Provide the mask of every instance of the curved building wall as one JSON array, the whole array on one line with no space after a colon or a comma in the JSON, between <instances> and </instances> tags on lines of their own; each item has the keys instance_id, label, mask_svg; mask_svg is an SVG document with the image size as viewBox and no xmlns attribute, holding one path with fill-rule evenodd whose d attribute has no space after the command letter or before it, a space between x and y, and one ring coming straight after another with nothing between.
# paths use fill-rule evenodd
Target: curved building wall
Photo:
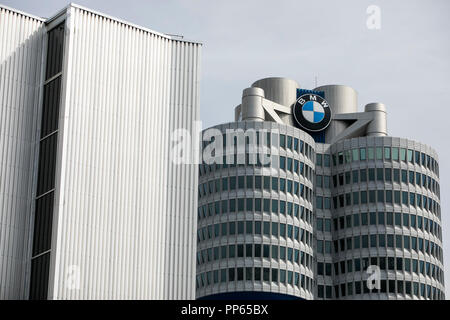
<instances>
[{"instance_id":1,"label":"curved building wall","mask_svg":"<svg viewBox=\"0 0 450 320\"><path fill-rule=\"evenodd\" d=\"M332 145L315 143L309 135L293 127L267 122L248 122L244 121L213 127L223 132L238 127L247 132L252 128L270 129L272 166L248 165L248 155L244 165L205 164L200 165L197 247L197 298L205 299L257 297L260 292L273 294L270 299L286 299L290 297L309 299L444 299L442 236L440 210L439 167L436 152L426 145L406 139L387 137L363 137L344 140ZM287 181L291 180L308 190L304 195L288 192ZM379 287L368 288L369 268L379 273ZM311 153L292 151L302 144L311 148ZM304 163L305 175L296 173L296 162ZM312 279L312 287L302 286L302 276L307 280ZM300 265L296 264L296 249L300 255ZM300 280L300 287L295 286L296 272ZM289 270L293 272L293 283L288 280ZM250 152L250 140L246 141L246 153ZM303 240L302 233L314 241ZM287 159L292 159L292 174ZM314 201L307 197L313 191ZM289 249L293 255L293 261L289 259ZM303 266L302 255L308 257ZM298 205L299 217L295 216Z\"/></svg>"},{"instance_id":2,"label":"curved building wall","mask_svg":"<svg viewBox=\"0 0 450 320\"><path fill-rule=\"evenodd\" d=\"M386 137L362 137L342 141L330 147L332 167L330 181L331 185L332 235L332 257L333 289L333 297L342 299L444 299L444 289L440 199L439 170L436 152L426 145L405 139ZM365 281L368 276L367 269L370 265L379 267L381 276L380 289L369 290ZM326 297L328 281L323 288L318 287L318 294ZM320 227L326 223L319 222Z\"/></svg>"},{"instance_id":3,"label":"curved building wall","mask_svg":"<svg viewBox=\"0 0 450 320\"><path fill-rule=\"evenodd\" d=\"M265 292L312 300L314 291L313 210L314 142L310 136L302 131L290 126L268 122L248 122L244 121L226 124L214 127L224 133L228 129L242 128L245 133L252 129L266 129L270 136L271 156L271 165L251 164L250 156L246 156L245 164L200 164L197 248L197 299L219 294L250 292ZM251 155L252 151L248 148L250 140L246 140L246 153Z\"/></svg>"}]
</instances>

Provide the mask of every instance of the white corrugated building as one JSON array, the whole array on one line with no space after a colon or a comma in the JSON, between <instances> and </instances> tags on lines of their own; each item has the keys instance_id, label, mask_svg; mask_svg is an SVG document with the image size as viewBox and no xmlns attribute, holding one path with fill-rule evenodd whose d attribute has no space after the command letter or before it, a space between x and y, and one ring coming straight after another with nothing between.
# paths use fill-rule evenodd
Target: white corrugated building
<instances>
[{"instance_id":1,"label":"white corrugated building","mask_svg":"<svg viewBox=\"0 0 450 320\"><path fill-rule=\"evenodd\" d=\"M160 33L119 20L71 3L51 19L42 19L0 5L0 299L191 299L195 297L195 244L198 170L196 165L177 165L170 162L171 133L181 128L194 132L194 122L199 119L199 89L201 44Z\"/></svg>"}]
</instances>

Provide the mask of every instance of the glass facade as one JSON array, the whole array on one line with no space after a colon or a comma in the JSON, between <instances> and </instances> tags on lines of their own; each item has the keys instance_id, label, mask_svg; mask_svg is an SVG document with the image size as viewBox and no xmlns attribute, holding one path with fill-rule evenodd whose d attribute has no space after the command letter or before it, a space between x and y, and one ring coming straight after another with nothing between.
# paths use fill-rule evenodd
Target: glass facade
<instances>
[{"instance_id":1,"label":"glass facade","mask_svg":"<svg viewBox=\"0 0 450 320\"><path fill-rule=\"evenodd\" d=\"M323 198L331 198L331 206L326 209L316 205L315 212L317 221L315 232L317 239L317 285L316 298L323 299L444 299L444 284L439 174L439 167L434 151L424 145L403 139L379 137L362 137L357 139L345 140L332 146L326 145L320 146L318 152L331 155L333 167L316 166L316 174L322 181L326 175L331 182L331 186L315 185L316 202L321 203ZM380 272L379 287L371 289L367 284L368 266L375 266ZM328 243L330 251L322 251L323 243Z\"/></svg>"},{"instance_id":2,"label":"glass facade","mask_svg":"<svg viewBox=\"0 0 450 320\"><path fill-rule=\"evenodd\" d=\"M313 140L298 129L271 123L263 134L268 136L268 155L271 161L267 165L258 160L258 148L251 150L249 140L245 141L245 161L239 164L229 163L200 164L198 223L197 244L197 297L203 297L214 294L234 292L270 292L290 295L307 299L313 298L314 288L314 270L315 266L313 250L314 241L313 226L314 222L313 207L314 153ZM233 148L226 155L235 155L239 149L235 141ZM229 127L225 125L218 127L224 134ZM246 129L255 129L255 123L248 123ZM249 160L257 157L255 163Z\"/></svg>"},{"instance_id":3,"label":"glass facade","mask_svg":"<svg viewBox=\"0 0 450 320\"><path fill-rule=\"evenodd\" d=\"M217 126L222 132L234 126L244 126L244 130L258 126L268 130L271 165L248 162L252 157L248 140L245 146L245 161L240 164L201 163L199 182L197 277L197 298L229 292L275 292L310 299L444 299L443 259L439 175L439 166L435 152L427 146L404 139L385 137L363 137L341 141L333 145L316 143L306 134L292 127L271 123L244 122ZM369 271L375 269L380 273L374 287L368 285ZM231 158L237 159L238 147L231 150Z\"/></svg>"}]
</instances>

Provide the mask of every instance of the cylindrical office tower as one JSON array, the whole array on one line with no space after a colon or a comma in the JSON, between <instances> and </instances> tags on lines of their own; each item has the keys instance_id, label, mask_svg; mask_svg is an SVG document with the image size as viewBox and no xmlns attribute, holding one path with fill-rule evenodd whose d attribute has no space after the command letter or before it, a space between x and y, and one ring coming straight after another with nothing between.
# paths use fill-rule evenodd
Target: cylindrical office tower
<instances>
[{"instance_id":1,"label":"cylindrical office tower","mask_svg":"<svg viewBox=\"0 0 450 320\"><path fill-rule=\"evenodd\" d=\"M444 295L444 287L439 185L439 169L436 152L426 145L405 139L388 137L362 137L344 140L331 146L332 171L331 176L333 255L333 297L343 299L442 299ZM372 275L380 286L371 289L366 280ZM321 293L323 296L324 288L319 288ZM376 281L369 281L374 286Z\"/></svg>"},{"instance_id":2,"label":"cylindrical office tower","mask_svg":"<svg viewBox=\"0 0 450 320\"><path fill-rule=\"evenodd\" d=\"M241 164L216 164L203 154L204 163L200 165L197 262L197 298L260 299L264 298L349 299L445 299L438 158L436 152L426 145L406 139L387 136L386 107L381 103L368 103L362 112L358 112L356 91L350 87L338 85L321 86L312 90L299 88L295 81L279 78L267 78L255 82L251 88L244 90L242 104L236 110L243 120L214 127L218 136L211 140L212 133L205 129L203 145L204 153L212 153L216 159L224 159L220 146L231 144L231 159L244 160ZM251 161L266 136L270 138L271 165ZM259 137L252 136L253 129L265 129L271 132ZM238 137L220 138L228 129ZM293 108L281 107L270 102L288 106Z\"/></svg>"},{"instance_id":3,"label":"cylindrical office tower","mask_svg":"<svg viewBox=\"0 0 450 320\"><path fill-rule=\"evenodd\" d=\"M197 269L197 298L211 299L312 299L314 294L313 273L313 209L314 141L308 134L291 126L269 122L244 121L220 125L212 128L223 134L223 146L228 143L232 146L229 154L234 163L209 164L204 154L204 163L200 165L199 190ZM216 160L228 159L215 149ZM263 145L268 145L270 151L263 151ZM266 154L270 155L270 161L264 161ZM215 137L214 141L219 142L222 138Z\"/></svg>"}]
</instances>

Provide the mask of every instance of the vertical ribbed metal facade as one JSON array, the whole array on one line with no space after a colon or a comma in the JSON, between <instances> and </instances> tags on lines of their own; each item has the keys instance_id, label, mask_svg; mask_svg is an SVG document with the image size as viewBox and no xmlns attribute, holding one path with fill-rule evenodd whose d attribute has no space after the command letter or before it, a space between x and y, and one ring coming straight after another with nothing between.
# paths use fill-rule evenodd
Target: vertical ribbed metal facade
<instances>
[{"instance_id":1,"label":"vertical ribbed metal facade","mask_svg":"<svg viewBox=\"0 0 450 320\"><path fill-rule=\"evenodd\" d=\"M37 131L39 114L44 29L43 20L0 6L0 299L22 299L27 298L26 282L29 275L29 260L31 245L29 236L32 221L34 162L37 150L38 135Z\"/></svg>"},{"instance_id":2,"label":"vertical ribbed metal facade","mask_svg":"<svg viewBox=\"0 0 450 320\"><path fill-rule=\"evenodd\" d=\"M50 264L49 299L178 299L195 298L195 250L197 168L193 165L173 165L170 160L171 134L177 128L193 129L193 121L198 119L198 96L200 44L180 41L106 17L76 6L70 6L66 15L66 32L61 105L59 124L51 263Z\"/></svg>"},{"instance_id":3,"label":"vertical ribbed metal facade","mask_svg":"<svg viewBox=\"0 0 450 320\"><path fill-rule=\"evenodd\" d=\"M167 36L72 4L50 19L45 21L0 7L0 110L1 150L0 201L1 219L0 240L0 298L25 299L195 299L195 241L197 200L198 166L194 164L177 165L170 160L175 129L184 129L195 135L195 121L199 119L199 88L201 44ZM62 27L62 46L55 51L51 47L52 31ZM36 261L34 269L30 261Z\"/></svg>"}]
</instances>

